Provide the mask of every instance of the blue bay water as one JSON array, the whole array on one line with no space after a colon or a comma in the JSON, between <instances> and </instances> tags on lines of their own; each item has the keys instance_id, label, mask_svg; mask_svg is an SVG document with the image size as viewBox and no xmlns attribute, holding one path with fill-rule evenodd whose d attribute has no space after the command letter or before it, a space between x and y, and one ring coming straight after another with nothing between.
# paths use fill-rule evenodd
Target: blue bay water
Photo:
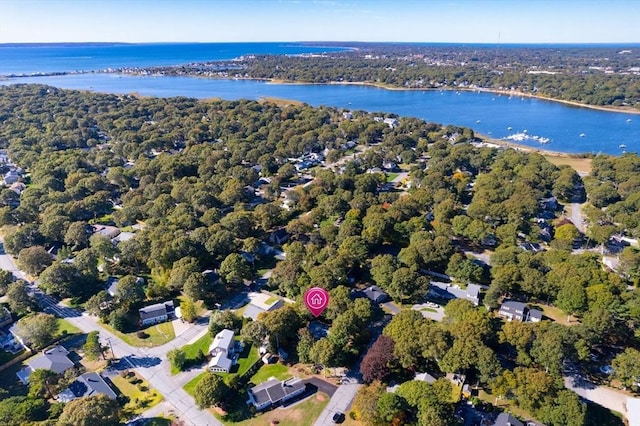
<instances>
[{"instance_id":1,"label":"blue bay water","mask_svg":"<svg viewBox=\"0 0 640 426\"><path fill-rule=\"evenodd\" d=\"M243 80L226 80L184 77L172 77L132 76L112 74L82 74L76 75L19 78L0 81L0 84L27 83L40 83L62 88L91 90L108 93L136 93L141 95L165 97L184 96L197 98L252 99L271 97L301 101L314 106L322 105L348 109L395 114L414 117L446 125L450 124L473 128L476 132L498 139L519 133L529 135L530 139L517 142L532 147L567 153L605 153L619 155L624 151L640 152L640 115L595 110L571 106L555 102L487 93L446 91L398 90L387 90L368 86L340 85L276 84L261 81ZM543 145L530 137L548 138L549 142Z\"/></svg>"},{"instance_id":2,"label":"blue bay water","mask_svg":"<svg viewBox=\"0 0 640 426\"><path fill-rule=\"evenodd\" d=\"M593 110L542 100L484 93L445 91L393 91L366 86L275 84L259 81L210 79L186 77L144 77L110 74L91 73L59 76L46 76L0 79L0 85L23 83L41 83L63 88L81 89L109 93L134 93L159 97L186 96L198 98L249 99L272 97L302 101L314 106L322 105L416 117L427 121L469 127L482 134L498 139L519 133L521 144L567 153L600 153L619 154L625 151L640 152L640 115ZM231 59L250 54L270 54L281 55L325 52L339 50L343 48L290 43L166 43L162 44L86 44L0 45L0 75L102 70L109 68L173 65L204 61ZM544 145L539 142L541 137L550 142Z\"/></svg>"},{"instance_id":3,"label":"blue bay water","mask_svg":"<svg viewBox=\"0 0 640 426\"><path fill-rule=\"evenodd\" d=\"M0 44L0 75L25 75L41 73L105 70L109 68L163 66L179 65L196 62L233 59L246 55L272 54L277 55L290 55L326 52L344 50L339 47L314 46L292 43L166 43L144 44L117 44L36 44L20 45Z\"/></svg>"}]
</instances>

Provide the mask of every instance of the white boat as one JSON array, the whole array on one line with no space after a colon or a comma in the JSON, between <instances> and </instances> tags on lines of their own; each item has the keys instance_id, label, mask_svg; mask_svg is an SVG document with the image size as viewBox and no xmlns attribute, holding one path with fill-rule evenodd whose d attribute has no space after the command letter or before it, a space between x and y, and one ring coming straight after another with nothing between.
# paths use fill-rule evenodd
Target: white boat
<instances>
[{"instance_id":1,"label":"white boat","mask_svg":"<svg viewBox=\"0 0 640 426\"><path fill-rule=\"evenodd\" d=\"M619 147L621 149L626 149L627 146L624 144L620 144Z\"/></svg>"},{"instance_id":2,"label":"white boat","mask_svg":"<svg viewBox=\"0 0 640 426\"><path fill-rule=\"evenodd\" d=\"M627 122L631 122L632 120L630 118L625 121Z\"/></svg>"},{"instance_id":3,"label":"white boat","mask_svg":"<svg viewBox=\"0 0 640 426\"><path fill-rule=\"evenodd\" d=\"M480 123L481 121L480 120L476 120L476 123Z\"/></svg>"},{"instance_id":4,"label":"white boat","mask_svg":"<svg viewBox=\"0 0 640 426\"><path fill-rule=\"evenodd\" d=\"M586 136L586 134L585 133L581 133L579 136L580 138L581 136L581 138Z\"/></svg>"},{"instance_id":5,"label":"white boat","mask_svg":"<svg viewBox=\"0 0 640 426\"><path fill-rule=\"evenodd\" d=\"M512 127L510 126L506 129L510 131L512 130Z\"/></svg>"}]
</instances>

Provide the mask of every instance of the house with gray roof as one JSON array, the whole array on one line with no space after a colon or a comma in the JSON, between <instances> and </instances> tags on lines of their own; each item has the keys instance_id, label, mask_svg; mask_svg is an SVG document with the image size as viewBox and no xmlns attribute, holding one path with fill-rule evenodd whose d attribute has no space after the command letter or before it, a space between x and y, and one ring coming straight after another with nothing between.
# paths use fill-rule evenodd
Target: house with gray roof
<instances>
[{"instance_id":1,"label":"house with gray roof","mask_svg":"<svg viewBox=\"0 0 640 426\"><path fill-rule=\"evenodd\" d=\"M117 395L111 387L100 374L93 372L80 375L67 389L66 389L57 396L56 399L61 402L69 402L75 399L90 396L94 396L98 394L103 394L113 400L117 399Z\"/></svg>"},{"instance_id":2,"label":"house with gray roof","mask_svg":"<svg viewBox=\"0 0 640 426\"><path fill-rule=\"evenodd\" d=\"M167 301L165 302L156 304L144 307L139 309L140 322L142 326L151 325L167 321L169 318L169 316L173 314L175 310L173 301Z\"/></svg>"},{"instance_id":3,"label":"house with gray roof","mask_svg":"<svg viewBox=\"0 0 640 426\"><path fill-rule=\"evenodd\" d=\"M385 292L378 286L372 285L363 290L362 294L374 303L378 304L384 302L389 299L389 295Z\"/></svg>"},{"instance_id":4,"label":"house with gray roof","mask_svg":"<svg viewBox=\"0 0 640 426\"><path fill-rule=\"evenodd\" d=\"M531 322L539 322L542 320L543 312L539 310L527 307L525 303L512 300L505 300L500 307L498 313L499 316L504 318L508 321Z\"/></svg>"},{"instance_id":5,"label":"house with gray roof","mask_svg":"<svg viewBox=\"0 0 640 426\"><path fill-rule=\"evenodd\" d=\"M468 284L466 288L460 288L460 286L442 282L431 281L429 290L429 294L433 296L445 299L453 299L455 298L468 300L476 306L479 305L481 285L473 284Z\"/></svg>"},{"instance_id":6,"label":"house with gray roof","mask_svg":"<svg viewBox=\"0 0 640 426\"><path fill-rule=\"evenodd\" d=\"M24 368L16 373L16 374L22 383L27 384L30 374L37 369L43 369L50 370L57 374L61 374L70 368L74 367L74 363L68 358L69 351L62 346L59 345L43 351L41 355L35 357L27 362L27 367Z\"/></svg>"},{"instance_id":7,"label":"house with gray roof","mask_svg":"<svg viewBox=\"0 0 640 426\"><path fill-rule=\"evenodd\" d=\"M306 388L305 383L300 379L295 377L282 381L272 378L254 387L249 389L248 394L249 398L247 403L253 405L258 410L263 410L272 406L280 404L287 401L304 392Z\"/></svg>"},{"instance_id":8,"label":"house with gray roof","mask_svg":"<svg viewBox=\"0 0 640 426\"><path fill-rule=\"evenodd\" d=\"M237 353L241 351L241 347L239 346L239 342L236 342L234 332L228 329L222 329L214 338L209 348L209 353L212 357L208 365L208 370L214 372L221 372L228 373L237 360Z\"/></svg>"},{"instance_id":9,"label":"house with gray roof","mask_svg":"<svg viewBox=\"0 0 640 426\"><path fill-rule=\"evenodd\" d=\"M523 423L509 413L504 413L504 412L499 414L493 426L524 426L524 423Z\"/></svg>"}]
</instances>

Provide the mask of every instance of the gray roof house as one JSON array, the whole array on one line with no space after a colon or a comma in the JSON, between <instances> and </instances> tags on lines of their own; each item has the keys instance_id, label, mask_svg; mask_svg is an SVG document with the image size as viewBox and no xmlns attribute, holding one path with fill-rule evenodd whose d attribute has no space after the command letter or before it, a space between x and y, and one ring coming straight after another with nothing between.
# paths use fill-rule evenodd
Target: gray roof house
<instances>
[{"instance_id":1,"label":"gray roof house","mask_svg":"<svg viewBox=\"0 0 640 426\"><path fill-rule=\"evenodd\" d=\"M385 292L378 286L372 285L363 290L362 294L370 300L375 303L381 303L386 301L390 296Z\"/></svg>"},{"instance_id":2,"label":"gray roof house","mask_svg":"<svg viewBox=\"0 0 640 426\"><path fill-rule=\"evenodd\" d=\"M505 412L499 414L493 426L524 426L524 424L516 418L510 414L508 413L503 413Z\"/></svg>"},{"instance_id":3,"label":"gray roof house","mask_svg":"<svg viewBox=\"0 0 640 426\"><path fill-rule=\"evenodd\" d=\"M139 309L140 321L142 325L150 325L160 323L168 320L170 314L174 313L174 306L173 301L167 301L165 302L156 304L144 307Z\"/></svg>"},{"instance_id":4,"label":"gray roof house","mask_svg":"<svg viewBox=\"0 0 640 426\"><path fill-rule=\"evenodd\" d=\"M115 400L118 396L100 374L93 372L80 375L67 389L66 389L57 396L56 399L61 402L68 402L78 398L100 394L104 394L111 399Z\"/></svg>"},{"instance_id":5,"label":"gray roof house","mask_svg":"<svg viewBox=\"0 0 640 426\"><path fill-rule=\"evenodd\" d=\"M234 338L234 331L227 329L222 329L214 338L209 348L209 352L212 357L208 365L208 370L214 372L229 372L234 364L236 359L235 355L236 351L236 342Z\"/></svg>"},{"instance_id":6,"label":"gray roof house","mask_svg":"<svg viewBox=\"0 0 640 426\"><path fill-rule=\"evenodd\" d=\"M286 401L296 396L301 394L305 391L306 387L305 383L298 378L293 377L282 382L274 378L272 378L254 387L249 389L248 394L249 398L247 404L253 404L257 410L262 410Z\"/></svg>"},{"instance_id":7,"label":"gray roof house","mask_svg":"<svg viewBox=\"0 0 640 426\"><path fill-rule=\"evenodd\" d=\"M498 312L498 315L510 321L531 322L541 322L543 314L540 310L528 308L525 303L511 300L507 300L502 303Z\"/></svg>"},{"instance_id":8,"label":"gray roof house","mask_svg":"<svg viewBox=\"0 0 640 426\"><path fill-rule=\"evenodd\" d=\"M429 292L438 297L441 297L447 299L457 298L461 299L465 299L477 306L479 305L479 300L481 287L476 284L468 284L465 290L456 285L452 285L443 282L431 281Z\"/></svg>"},{"instance_id":9,"label":"gray roof house","mask_svg":"<svg viewBox=\"0 0 640 426\"><path fill-rule=\"evenodd\" d=\"M506 318L509 321L524 321L525 317L526 305L525 303L511 300L507 300L502 303L498 312L499 316Z\"/></svg>"},{"instance_id":10,"label":"gray roof house","mask_svg":"<svg viewBox=\"0 0 640 426\"><path fill-rule=\"evenodd\" d=\"M27 385L30 374L37 369L45 369L53 371L57 374L61 374L75 365L68 357L69 353L67 349L62 346L56 346L46 350L44 350L42 354L28 361L26 367L16 373L21 382Z\"/></svg>"}]
</instances>

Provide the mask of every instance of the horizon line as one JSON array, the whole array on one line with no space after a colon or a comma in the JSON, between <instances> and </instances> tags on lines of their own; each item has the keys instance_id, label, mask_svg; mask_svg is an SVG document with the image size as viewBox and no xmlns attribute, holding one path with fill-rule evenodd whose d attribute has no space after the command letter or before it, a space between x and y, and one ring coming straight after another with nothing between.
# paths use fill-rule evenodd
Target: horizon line
<instances>
[{"instance_id":1,"label":"horizon line","mask_svg":"<svg viewBox=\"0 0 640 426\"><path fill-rule=\"evenodd\" d=\"M111 44L130 45L153 44L248 44L297 43L307 43L320 44L324 43L337 44L394 44L398 45L409 44L431 44L435 45L439 44L456 45L500 45L504 46L515 45L601 45L605 46L626 45L640 45L640 41L591 42L494 42L496 41L488 42L476 41L472 42L454 41L370 41L340 40L336 41L330 40L274 40L272 41L128 41L52 41L8 42L0 42L0 46L13 45L62 45L101 44L106 45Z\"/></svg>"}]
</instances>

